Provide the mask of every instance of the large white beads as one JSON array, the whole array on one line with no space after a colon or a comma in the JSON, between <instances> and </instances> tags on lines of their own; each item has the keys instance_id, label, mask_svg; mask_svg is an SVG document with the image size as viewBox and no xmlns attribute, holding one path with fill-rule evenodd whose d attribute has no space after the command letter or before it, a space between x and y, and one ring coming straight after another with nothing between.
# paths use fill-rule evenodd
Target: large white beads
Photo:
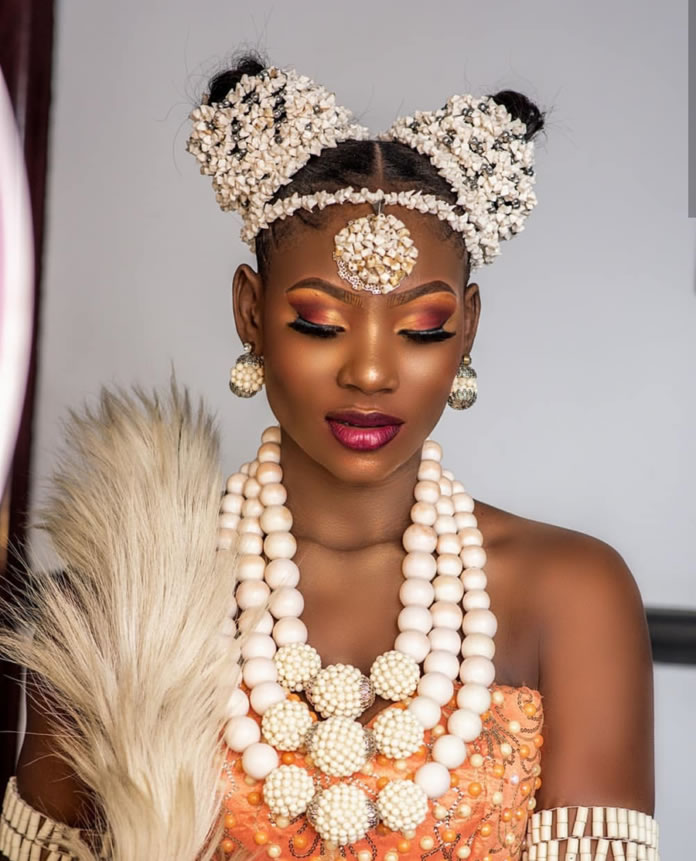
<instances>
[{"instance_id":1,"label":"large white beads","mask_svg":"<svg viewBox=\"0 0 696 861\"><path fill-rule=\"evenodd\" d=\"M281 440L281 428L277 425L272 425L266 428L265 428L261 435L261 440L262 444L270 442L280 444Z\"/></svg>"},{"instance_id":2,"label":"large white beads","mask_svg":"<svg viewBox=\"0 0 696 861\"><path fill-rule=\"evenodd\" d=\"M314 708L325 718L336 715L354 718L358 716L374 702L374 691L371 681L355 667L338 663L327 667L319 671L306 688L306 693Z\"/></svg>"},{"instance_id":3,"label":"large white beads","mask_svg":"<svg viewBox=\"0 0 696 861\"><path fill-rule=\"evenodd\" d=\"M257 780L263 780L273 769L278 767L278 756L275 750L270 745L259 742L250 745L244 751L242 755L242 766L245 773L249 776Z\"/></svg>"},{"instance_id":4,"label":"large white beads","mask_svg":"<svg viewBox=\"0 0 696 861\"><path fill-rule=\"evenodd\" d=\"M447 728L450 733L457 736L466 742L470 742L477 738L482 729L482 723L480 715L468 709L464 709L460 708L452 713L448 719Z\"/></svg>"},{"instance_id":5,"label":"large white beads","mask_svg":"<svg viewBox=\"0 0 696 861\"><path fill-rule=\"evenodd\" d=\"M272 615L277 619L288 617L297 618L300 616L304 607L304 600L302 595L296 588L288 587L282 587L273 590L270 596L269 605L269 609Z\"/></svg>"},{"instance_id":6,"label":"large white beads","mask_svg":"<svg viewBox=\"0 0 696 861\"><path fill-rule=\"evenodd\" d=\"M283 505L272 505L265 508L259 517L259 522L262 529L267 534L279 532L287 532L291 529L293 521L292 516L288 508Z\"/></svg>"},{"instance_id":7,"label":"large white beads","mask_svg":"<svg viewBox=\"0 0 696 861\"><path fill-rule=\"evenodd\" d=\"M397 625L400 631L411 630L419 631L425 634L429 633L432 627L432 617L428 608L412 605L403 608L400 612L397 621Z\"/></svg>"},{"instance_id":8,"label":"large white beads","mask_svg":"<svg viewBox=\"0 0 696 861\"><path fill-rule=\"evenodd\" d=\"M273 770L266 778L263 787L264 801L275 816L283 816L291 819L305 812L315 792L314 782L305 769L294 765L283 765Z\"/></svg>"},{"instance_id":9,"label":"large white beads","mask_svg":"<svg viewBox=\"0 0 696 861\"><path fill-rule=\"evenodd\" d=\"M312 725L306 741L308 751L315 764L323 773L334 776L349 776L362 768L370 755L372 744L368 731L358 722L346 717L335 716Z\"/></svg>"},{"instance_id":10,"label":"large white beads","mask_svg":"<svg viewBox=\"0 0 696 861\"><path fill-rule=\"evenodd\" d=\"M266 604L270 594L270 590L266 583L261 580L251 579L240 582L236 590L236 600L240 609L245 610L260 607Z\"/></svg>"},{"instance_id":11,"label":"large white beads","mask_svg":"<svg viewBox=\"0 0 696 861\"><path fill-rule=\"evenodd\" d=\"M407 527L403 534L402 541L404 548L407 552L418 552L431 553L436 549L437 541L437 535L435 531L432 527L415 523Z\"/></svg>"},{"instance_id":12,"label":"large white beads","mask_svg":"<svg viewBox=\"0 0 696 861\"><path fill-rule=\"evenodd\" d=\"M417 686L420 673L417 662L411 657L396 650L391 650L377 657L373 663L370 672L370 677L376 694L388 700L397 701L409 696L413 693Z\"/></svg>"},{"instance_id":13,"label":"large white beads","mask_svg":"<svg viewBox=\"0 0 696 861\"><path fill-rule=\"evenodd\" d=\"M442 448L434 439L426 439L422 445L421 456L423 460L431 460L440 463L442 459Z\"/></svg>"},{"instance_id":14,"label":"large white beads","mask_svg":"<svg viewBox=\"0 0 696 861\"><path fill-rule=\"evenodd\" d=\"M299 581L299 569L295 562L289 559L279 558L269 562L265 567L264 576L266 582L272 590L278 589L284 587L290 588L296 587Z\"/></svg>"},{"instance_id":15,"label":"large white beads","mask_svg":"<svg viewBox=\"0 0 696 861\"><path fill-rule=\"evenodd\" d=\"M402 605L405 607L413 605L428 608L432 603L434 596L434 590L430 582L426 579L418 577L405 580L402 584L400 588L399 594Z\"/></svg>"},{"instance_id":16,"label":"large white beads","mask_svg":"<svg viewBox=\"0 0 696 861\"><path fill-rule=\"evenodd\" d=\"M433 628L430 632L428 636L431 646L431 650L436 651L447 651L455 655L459 654L461 643L461 639L459 633L455 630L444 628Z\"/></svg>"},{"instance_id":17,"label":"large white beads","mask_svg":"<svg viewBox=\"0 0 696 861\"><path fill-rule=\"evenodd\" d=\"M429 697L419 695L411 700L408 707L408 711L414 715L424 729L431 729L438 724L441 716L441 708L439 704Z\"/></svg>"},{"instance_id":18,"label":"large white beads","mask_svg":"<svg viewBox=\"0 0 696 861\"><path fill-rule=\"evenodd\" d=\"M277 669L273 660L268 658L260 657L254 657L244 662L242 669L244 683L251 689L264 682L273 682L277 681Z\"/></svg>"},{"instance_id":19,"label":"large white beads","mask_svg":"<svg viewBox=\"0 0 696 861\"><path fill-rule=\"evenodd\" d=\"M308 819L321 838L340 846L356 842L362 838L370 828L377 824L378 818L376 806L361 789L351 784L337 783L316 795L310 803L307 812Z\"/></svg>"},{"instance_id":20,"label":"large white beads","mask_svg":"<svg viewBox=\"0 0 696 861\"><path fill-rule=\"evenodd\" d=\"M264 553L269 560L280 558L285 558L290 559L295 555L296 549L296 541L293 535L288 532L274 532L266 536L264 540ZM267 491L270 485L263 489Z\"/></svg>"},{"instance_id":21,"label":"large white beads","mask_svg":"<svg viewBox=\"0 0 696 861\"><path fill-rule=\"evenodd\" d=\"M391 708L382 712L375 721L373 729L378 751L389 758L400 759L406 758L416 752L423 742L424 733L423 726L412 712L401 709Z\"/></svg>"},{"instance_id":22,"label":"large white beads","mask_svg":"<svg viewBox=\"0 0 696 861\"><path fill-rule=\"evenodd\" d=\"M493 683L495 675L495 669L493 663L487 658L477 655L472 655L463 660L460 667L460 680L464 683L470 682L487 686Z\"/></svg>"},{"instance_id":23,"label":"large white beads","mask_svg":"<svg viewBox=\"0 0 696 861\"><path fill-rule=\"evenodd\" d=\"M401 832L416 829L424 820L427 814L428 806L428 797L422 788L417 784L408 780L398 779L389 782L380 792L377 797L377 810L384 825L394 831Z\"/></svg>"},{"instance_id":24,"label":"large white beads","mask_svg":"<svg viewBox=\"0 0 696 861\"><path fill-rule=\"evenodd\" d=\"M254 658L273 658L276 652L276 644L271 636L255 631L251 631L243 640L241 651L242 659L247 660Z\"/></svg>"},{"instance_id":25,"label":"large white beads","mask_svg":"<svg viewBox=\"0 0 696 861\"><path fill-rule=\"evenodd\" d=\"M305 643L294 642L284 645L279 648L274 658L278 673L278 682L290 691L301 691L305 686L321 669L321 659L317 651L311 646Z\"/></svg>"},{"instance_id":26,"label":"large white beads","mask_svg":"<svg viewBox=\"0 0 696 861\"><path fill-rule=\"evenodd\" d=\"M423 633L419 631L402 631L397 637L395 641L395 649L419 663L423 661L430 651L430 642L427 636Z\"/></svg>"},{"instance_id":27,"label":"large white beads","mask_svg":"<svg viewBox=\"0 0 696 861\"><path fill-rule=\"evenodd\" d=\"M300 748L308 729L312 726L312 718L308 707L305 703L288 700L284 700L269 707L264 713L261 726L262 733L267 742L282 751L293 751Z\"/></svg>"},{"instance_id":28,"label":"large white beads","mask_svg":"<svg viewBox=\"0 0 696 861\"><path fill-rule=\"evenodd\" d=\"M252 718L245 715L240 715L229 720L224 731L224 739L227 746L232 750L236 752L241 752L251 745L260 741L260 730L256 721Z\"/></svg>"},{"instance_id":29,"label":"large white beads","mask_svg":"<svg viewBox=\"0 0 696 861\"><path fill-rule=\"evenodd\" d=\"M467 750L466 745L460 737L450 734L446 734L439 737L432 746L432 757L434 761L440 763L450 770L458 768L465 760L467 756Z\"/></svg>"},{"instance_id":30,"label":"large white beads","mask_svg":"<svg viewBox=\"0 0 696 861\"><path fill-rule=\"evenodd\" d=\"M284 617L276 622L272 629L273 637L278 647L292 643L306 643L308 634L305 624L299 619L291 617Z\"/></svg>"},{"instance_id":31,"label":"large white beads","mask_svg":"<svg viewBox=\"0 0 696 861\"><path fill-rule=\"evenodd\" d=\"M459 662L456 656L450 652L442 650L436 650L429 653L424 662L424 669L426 673L436 673L441 674L453 680L457 677L459 669Z\"/></svg>"},{"instance_id":32,"label":"large white beads","mask_svg":"<svg viewBox=\"0 0 696 861\"><path fill-rule=\"evenodd\" d=\"M247 696L238 686L231 694L227 702L225 712L227 717L234 717L248 714L249 706L249 700Z\"/></svg>"},{"instance_id":33,"label":"large white beads","mask_svg":"<svg viewBox=\"0 0 696 861\"><path fill-rule=\"evenodd\" d=\"M449 770L442 764L435 762L428 762L416 770L414 777L414 781L424 792L428 798L437 798L442 796L450 789L451 783Z\"/></svg>"},{"instance_id":34,"label":"large white beads","mask_svg":"<svg viewBox=\"0 0 696 861\"><path fill-rule=\"evenodd\" d=\"M269 681L257 685L251 689L249 696L252 709L259 715L263 715L268 708L276 703L283 701L287 695L285 689L276 682Z\"/></svg>"},{"instance_id":35,"label":"large white beads","mask_svg":"<svg viewBox=\"0 0 696 861\"><path fill-rule=\"evenodd\" d=\"M489 708L491 700L491 692L487 687L473 683L467 683L458 689L456 700L459 709L467 709L481 715Z\"/></svg>"},{"instance_id":36,"label":"large white beads","mask_svg":"<svg viewBox=\"0 0 696 861\"><path fill-rule=\"evenodd\" d=\"M494 659L495 647L494 640L485 634L473 633L466 636L462 642L461 651L462 656L466 658L475 655L482 656L490 660Z\"/></svg>"},{"instance_id":37,"label":"large white beads","mask_svg":"<svg viewBox=\"0 0 696 861\"><path fill-rule=\"evenodd\" d=\"M462 629L465 634L481 633L493 638L497 630L497 620L494 614L488 609L471 609L465 613L462 623Z\"/></svg>"},{"instance_id":38,"label":"large white beads","mask_svg":"<svg viewBox=\"0 0 696 861\"><path fill-rule=\"evenodd\" d=\"M417 689L419 695L427 697L435 701L439 706L443 706L452 698L454 691L454 686L451 678L446 675L439 672L431 671L427 671L421 678L418 683Z\"/></svg>"},{"instance_id":39,"label":"large white beads","mask_svg":"<svg viewBox=\"0 0 696 861\"><path fill-rule=\"evenodd\" d=\"M427 580L432 580L437 571L437 561L430 553L418 552L413 552L406 554L402 563L402 572L407 579L414 578L421 578Z\"/></svg>"}]
</instances>

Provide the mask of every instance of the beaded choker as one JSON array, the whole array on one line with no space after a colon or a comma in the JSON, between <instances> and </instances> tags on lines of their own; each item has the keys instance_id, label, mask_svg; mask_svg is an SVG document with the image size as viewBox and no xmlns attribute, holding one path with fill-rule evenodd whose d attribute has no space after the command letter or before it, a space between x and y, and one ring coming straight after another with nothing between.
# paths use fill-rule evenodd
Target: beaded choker
<instances>
[{"instance_id":1,"label":"beaded choker","mask_svg":"<svg viewBox=\"0 0 696 861\"><path fill-rule=\"evenodd\" d=\"M459 767L467 758L467 745L481 733L481 715L490 707L497 620L490 607L483 568L486 559L471 497L449 471L441 469L442 448L430 439L423 445L410 523L404 533L403 582L399 593L402 604L394 648L376 658L367 678L357 668L341 663L323 667L319 654L307 641L307 629L300 617L305 603L299 590L300 571L293 559L296 549L281 468L280 428L274 426L264 431L257 458L228 479L219 517L219 548L238 548L237 627L247 632L241 673L250 695L237 689L229 702L225 741L231 749L242 754L242 767L249 778L264 780L263 797L274 815L292 818L305 814L322 839L338 846L356 842L380 821L393 830L409 832L425 819L429 805L450 789L450 770ZM410 779L391 780L372 800L352 779L377 752L396 759L411 756L423 743L424 731L439 724L442 707L452 699L457 675L463 683L456 698L458 708L448 717L447 732L436 739L428 759ZM371 731L355 720L374 702L375 694L396 703L379 714ZM309 769L280 764L279 751L306 750ZM251 708L262 717L261 727L249 714ZM300 700L297 693L304 692L310 705ZM326 776L335 780L326 787Z\"/></svg>"}]
</instances>

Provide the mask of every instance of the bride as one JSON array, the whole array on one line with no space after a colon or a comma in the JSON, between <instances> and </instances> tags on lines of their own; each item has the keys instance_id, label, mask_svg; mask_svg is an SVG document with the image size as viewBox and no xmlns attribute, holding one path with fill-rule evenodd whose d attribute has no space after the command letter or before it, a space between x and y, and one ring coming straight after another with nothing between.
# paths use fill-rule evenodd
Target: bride
<instances>
[{"instance_id":1,"label":"bride","mask_svg":"<svg viewBox=\"0 0 696 861\"><path fill-rule=\"evenodd\" d=\"M471 273L500 254L499 243L521 231L534 205L533 139L543 128L543 113L519 92L454 96L442 109L400 118L375 139L324 88L290 69L279 70L250 56L213 79L205 101L194 111L189 150L212 181L219 207L242 214L242 236L256 254L258 266L239 265L234 278L234 322L246 350L231 370L230 389L244 399L264 388L278 425L262 432L258 452L228 479L220 508L216 546L238 552L235 629L242 633L242 684L226 704L220 857L243 850L272 858L312 858L335 853L365 861L405 858L542 859L658 858L654 812L652 660L641 596L631 573L615 549L587 535L525 518L472 498L431 433L448 403L462 428L456 462L467 464L466 412L477 400L472 356L481 307L480 290ZM3 826L6 834L19 830L9 804L73 825L90 824L84 786L51 744L51 716L30 703L27 733ZM26 834L15 845L35 845Z\"/></svg>"}]
</instances>

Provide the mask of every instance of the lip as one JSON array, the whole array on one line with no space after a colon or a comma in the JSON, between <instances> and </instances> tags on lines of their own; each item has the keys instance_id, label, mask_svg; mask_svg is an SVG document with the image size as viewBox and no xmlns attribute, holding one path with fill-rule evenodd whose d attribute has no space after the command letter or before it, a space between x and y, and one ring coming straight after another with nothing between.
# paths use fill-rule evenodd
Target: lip
<instances>
[{"instance_id":1,"label":"lip","mask_svg":"<svg viewBox=\"0 0 696 861\"><path fill-rule=\"evenodd\" d=\"M394 416L375 411L363 412L356 410L346 410L342 411L334 411L327 414L326 419L329 421L334 421L355 426L361 428L372 428L376 427L402 425L404 420Z\"/></svg>"},{"instance_id":2,"label":"lip","mask_svg":"<svg viewBox=\"0 0 696 861\"><path fill-rule=\"evenodd\" d=\"M358 451L372 451L381 448L393 439L398 433L403 423L402 419L389 415L377 412L349 411L331 412L326 416L326 420L333 435L337 441L347 448Z\"/></svg>"}]
</instances>

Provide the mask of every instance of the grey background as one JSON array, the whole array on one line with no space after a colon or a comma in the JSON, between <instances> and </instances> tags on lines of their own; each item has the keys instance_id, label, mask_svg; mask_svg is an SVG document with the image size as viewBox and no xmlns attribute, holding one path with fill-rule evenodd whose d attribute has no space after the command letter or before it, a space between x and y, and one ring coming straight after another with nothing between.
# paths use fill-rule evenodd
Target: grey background
<instances>
[{"instance_id":1,"label":"grey background","mask_svg":"<svg viewBox=\"0 0 696 861\"><path fill-rule=\"evenodd\" d=\"M694 221L688 219L687 2L514 2L352 2L348 4L214 0L122 1L59 0L34 486L34 501L41 501L60 437L59 419L106 383L165 385L172 360L181 378L220 416L226 471L253 455L259 431L272 419L263 397L240 403L227 390L228 369L240 350L231 315L230 284L235 265L252 259L238 238L239 221L217 209L209 182L184 150L188 112L208 77L235 49L246 44L267 49L274 64L291 64L326 85L376 133L405 111L437 108L455 91L492 92L507 86L522 90L548 111L547 134L537 142L537 206L520 237L502 244L501 257L475 274L484 298L482 322L472 355L481 393L475 408L462 414L447 410L434 434L444 445L448 464L477 497L514 512L590 533L614 545L630 565L647 604L696 607L692 539L696 510L693 487L695 318ZM657 809L664 860L683 858L695 763L696 668L656 667ZM51 564L51 555L38 538L32 544L36 564Z\"/></svg>"}]
</instances>

